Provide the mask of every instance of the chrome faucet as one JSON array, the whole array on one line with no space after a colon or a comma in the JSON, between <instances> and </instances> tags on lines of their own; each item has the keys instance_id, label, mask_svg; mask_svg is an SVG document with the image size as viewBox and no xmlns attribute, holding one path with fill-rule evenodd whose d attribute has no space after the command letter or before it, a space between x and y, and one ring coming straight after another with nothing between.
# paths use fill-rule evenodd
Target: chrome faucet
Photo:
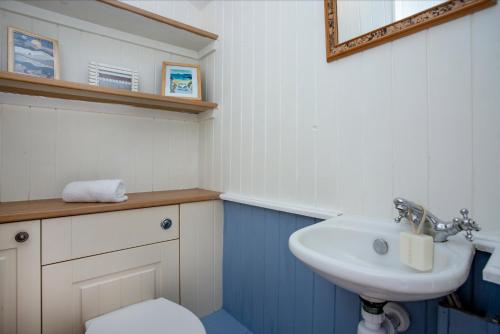
<instances>
[{"instance_id":1,"label":"chrome faucet","mask_svg":"<svg viewBox=\"0 0 500 334\"><path fill-rule=\"evenodd\" d=\"M468 216L469 212L466 208L459 210L463 218L455 218L450 222L446 222L441 220L427 210L424 223L428 223L423 228L423 233L424 233L433 237L434 242L443 242L448 240L448 237L456 234L462 231L466 233L465 237L468 241L472 241L473 239L472 231L480 231L480 226L472 219ZM422 220L423 208L422 206L412 202L403 198L395 198L394 203L395 207L398 211L398 216L394 219L398 224L404 217L409 222L418 226Z\"/></svg>"}]
</instances>

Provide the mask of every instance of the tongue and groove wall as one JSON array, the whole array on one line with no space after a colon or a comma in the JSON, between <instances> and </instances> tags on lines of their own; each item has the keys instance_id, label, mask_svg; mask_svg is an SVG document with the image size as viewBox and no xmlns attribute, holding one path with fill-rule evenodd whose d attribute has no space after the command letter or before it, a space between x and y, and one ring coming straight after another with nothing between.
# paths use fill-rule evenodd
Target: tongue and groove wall
<instances>
[{"instance_id":1,"label":"tongue and groove wall","mask_svg":"<svg viewBox=\"0 0 500 334\"><path fill-rule=\"evenodd\" d=\"M288 238L296 230L318 222L317 219L231 202L224 201L223 295L223 309L255 334L355 334L360 317L360 303L357 295L334 285L314 273L292 255L288 247ZM500 334L500 327L477 317L442 309L438 311L439 299L418 302L402 303L410 314L411 326L406 334L452 334L467 333L488 334ZM459 294L465 307L477 313L491 318L500 315L500 286L482 280L482 270L490 255L477 252L468 281L459 289ZM455 331L462 326L462 332Z\"/></svg>"},{"instance_id":2,"label":"tongue and groove wall","mask_svg":"<svg viewBox=\"0 0 500 334\"><path fill-rule=\"evenodd\" d=\"M393 215L392 199L397 196L407 197L428 207L437 216L447 220L457 216L462 206L471 209L471 215L483 226L483 234L500 236L497 205L500 194L500 67L497 62L500 57L500 4L432 28L330 63L325 60L323 1L214 1L207 5L206 12L214 23L206 28L219 34L216 51L202 60L207 86L208 99L220 103L214 118L205 119L200 126L200 173L202 187L267 199L359 215L391 219Z\"/></svg>"}]
</instances>

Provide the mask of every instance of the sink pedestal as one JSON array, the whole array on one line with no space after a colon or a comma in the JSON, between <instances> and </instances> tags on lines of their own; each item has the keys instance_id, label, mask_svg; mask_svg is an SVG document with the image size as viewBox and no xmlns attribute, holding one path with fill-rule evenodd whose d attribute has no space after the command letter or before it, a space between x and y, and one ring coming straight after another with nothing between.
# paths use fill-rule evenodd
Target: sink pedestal
<instances>
[{"instance_id":1,"label":"sink pedestal","mask_svg":"<svg viewBox=\"0 0 500 334\"><path fill-rule=\"evenodd\" d=\"M357 334L392 334L405 331L408 329L410 322L408 313L403 307L398 304L390 302L369 300L362 297L361 296L362 306L361 312L363 320L359 322Z\"/></svg>"}]
</instances>

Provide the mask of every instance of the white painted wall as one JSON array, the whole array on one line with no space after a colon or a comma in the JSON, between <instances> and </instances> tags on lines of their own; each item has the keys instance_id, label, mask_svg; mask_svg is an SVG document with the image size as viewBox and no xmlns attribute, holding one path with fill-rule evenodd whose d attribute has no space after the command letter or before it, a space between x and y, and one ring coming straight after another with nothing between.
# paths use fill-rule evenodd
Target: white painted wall
<instances>
[{"instance_id":1,"label":"white painted wall","mask_svg":"<svg viewBox=\"0 0 500 334\"><path fill-rule=\"evenodd\" d=\"M206 117L200 128L200 176L202 187L326 209L338 209L346 213L389 218L393 217L392 200L395 196L404 196L426 205L441 218L452 218L462 206L471 208L473 217L484 227L485 234L500 235L497 211L500 195L500 42L497 33L500 29L500 5L331 63L325 62L323 1L216 1L213 5L214 30L221 36L217 51L202 60L209 99L221 103L215 118Z\"/></svg>"},{"instance_id":2,"label":"white painted wall","mask_svg":"<svg viewBox=\"0 0 500 334\"><path fill-rule=\"evenodd\" d=\"M0 93L0 201L10 201L60 197L62 189L67 182L84 179L107 178L123 178L129 192L190 188L198 186L198 133L199 124L197 116L166 112L162 112L124 106L69 101ZM61 79L86 83L88 62L92 60L139 70L141 91L159 93L161 85L161 64L163 60L169 60L193 63L197 60L166 51L177 49L139 38L56 14L40 18L38 9L26 10L23 15L0 8L0 46L7 46L7 26L14 26L59 40L61 53ZM0 47L0 63L2 71L7 69L7 47ZM5 1L0 6L22 6L27 9L31 6Z\"/></svg>"}]
</instances>

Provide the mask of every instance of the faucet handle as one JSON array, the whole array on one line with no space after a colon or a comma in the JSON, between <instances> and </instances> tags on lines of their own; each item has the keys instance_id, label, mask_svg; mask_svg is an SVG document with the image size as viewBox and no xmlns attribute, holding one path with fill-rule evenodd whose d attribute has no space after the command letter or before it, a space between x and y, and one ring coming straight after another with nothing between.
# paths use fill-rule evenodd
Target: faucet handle
<instances>
[{"instance_id":1,"label":"faucet handle","mask_svg":"<svg viewBox=\"0 0 500 334\"><path fill-rule=\"evenodd\" d=\"M458 218L454 218L453 221L454 223L458 224L461 229L466 233L465 237L468 241L472 241L473 239L472 231L479 231L482 229L481 228L473 219L469 217L469 210L465 208L464 208L460 210L460 214L462 215L462 219Z\"/></svg>"},{"instance_id":2,"label":"faucet handle","mask_svg":"<svg viewBox=\"0 0 500 334\"><path fill-rule=\"evenodd\" d=\"M396 197L393 201L395 208L397 210L398 216L393 220L397 223L400 223L403 218L407 215L408 211L408 201L400 197Z\"/></svg>"},{"instance_id":3,"label":"faucet handle","mask_svg":"<svg viewBox=\"0 0 500 334\"><path fill-rule=\"evenodd\" d=\"M468 220L469 218L468 213L469 215L469 210L465 208L462 208L460 211L460 213L462 216L464 220Z\"/></svg>"},{"instance_id":4,"label":"faucet handle","mask_svg":"<svg viewBox=\"0 0 500 334\"><path fill-rule=\"evenodd\" d=\"M473 241L473 236L471 230L467 230L466 229L465 234L466 232L465 239L471 242Z\"/></svg>"}]
</instances>

